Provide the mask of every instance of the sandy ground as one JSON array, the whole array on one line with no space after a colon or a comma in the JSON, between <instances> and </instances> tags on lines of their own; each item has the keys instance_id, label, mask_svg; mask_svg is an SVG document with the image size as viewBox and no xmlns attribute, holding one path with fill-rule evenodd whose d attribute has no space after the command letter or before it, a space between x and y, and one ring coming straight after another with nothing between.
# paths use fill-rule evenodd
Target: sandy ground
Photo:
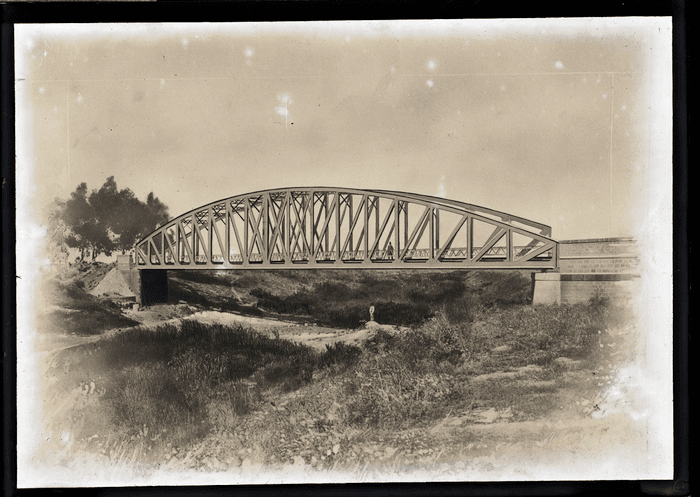
<instances>
[{"instance_id":1,"label":"sandy ground","mask_svg":"<svg viewBox=\"0 0 700 497\"><path fill-rule=\"evenodd\" d=\"M338 329L312 325L301 325L295 322L247 316L225 312L211 311L203 311L187 304L169 305L163 304L148 307L137 311L129 310L123 312L126 316L139 322L146 326L155 326L167 323L176 323L183 319L189 319L210 324L216 323L224 325L243 324L251 327L261 332L271 333L275 331L279 333L280 337L296 342L306 344L323 351L326 345L341 341L349 343L358 343L370 337L379 329L395 330L396 327L369 322L365 328L357 330Z\"/></svg>"}]
</instances>

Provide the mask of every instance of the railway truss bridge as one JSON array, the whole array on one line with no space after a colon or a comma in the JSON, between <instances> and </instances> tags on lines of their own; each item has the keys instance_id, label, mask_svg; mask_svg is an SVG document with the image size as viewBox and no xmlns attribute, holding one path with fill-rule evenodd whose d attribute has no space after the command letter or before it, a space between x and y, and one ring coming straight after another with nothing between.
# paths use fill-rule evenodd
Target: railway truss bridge
<instances>
[{"instance_id":1,"label":"railway truss bridge","mask_svg":"<svg viewBox=\"0 0 700 497\"><path fill-rule=\"evenodd\" d=\"M139 270L254 269L420 269L557 269L559 264L559 243L551 238L551 227L513 215L453 200L405 192L316 187L265 190L226 198L192 210L166 223L136 243L134 247L135 268Z\"/></svg>"}]
</instances>

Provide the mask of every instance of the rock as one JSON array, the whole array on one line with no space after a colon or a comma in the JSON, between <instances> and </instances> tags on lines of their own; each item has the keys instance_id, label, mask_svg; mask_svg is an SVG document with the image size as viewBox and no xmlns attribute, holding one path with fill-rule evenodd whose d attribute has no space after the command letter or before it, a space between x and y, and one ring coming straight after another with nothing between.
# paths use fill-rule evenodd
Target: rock
<instances>
[{"instance_id":1,"label":"rock","mask_svg":"<svg viewBox=\"0 0 700 497\"><path fill-rule=\"evenodd\" d=\"M478 422L489 424L494 422L499 416L494 407L488 410L482 411L476 413L479 417Z\"/></svg>"},{"instance_id":2,"label":"rock","mask_svg":"<svg viewBox=\"0 0 700 497\"><path fill-rule=\"evenodd\" d=\"M230 465L228 466L239 467L243 464L241 460L238 456L234 455L230 457L225 461Z\"/></svg>"}]
</instances>

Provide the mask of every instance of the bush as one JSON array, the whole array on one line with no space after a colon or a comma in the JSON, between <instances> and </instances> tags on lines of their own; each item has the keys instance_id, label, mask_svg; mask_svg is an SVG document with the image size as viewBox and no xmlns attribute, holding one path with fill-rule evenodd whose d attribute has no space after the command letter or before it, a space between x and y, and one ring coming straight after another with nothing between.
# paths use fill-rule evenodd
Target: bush
<instances>
[{"instance_id":1,"label":"bush","mask_svg":"<svg viewBox=\"0 0 700 497\"><path fill-rule=\"evenodd\" d=\"M319 357L316 362L317 367L321 368L333 365L341 366L341 368L346 368L356 363L361 355L362 353L362 349L356 345L348 344L344 342L334 342L336 343L326 345L326 349Z\"/></svg>"},{"instance_id":2,"label":"bush","mask_svg":"<svg viewBox=\"0 0 700 497\"><path fill-rule=\"evenodd\" d=\"M304 314L308 315L312 314L314 306L314 300L305 292L298 292L287 297L278 297L260 288L255 288L248 293L258 299L258 306L280 314Z\"/></svg>"},{"instance_id":3,"label":"bush","mask_svg":"<svg viewBox=\"0 0 700 497\"><path fill-rule=\"evenodd\" d=\"M480 298L482 303L486 306L491 307L495 305L502 306L522 305L530 303L531 299L532 280L526 272L508 271L490 271L483 274L485 280L480 287Z\"/></svg>"},{"instance_id":4,"label":"bush","mask_svg":"<svg viewBox=\"0 0 700 497\"><path fill-rule=\"evenodd\" d=\"M462 297L467 288L463 281L455 279L448 279L444 278L434 278L427 281L422 284L417 288L410 289L407 293L408 298L414 303L423 303L434 304L454 301Z\"/></svg>"},{"instance_id":5,"label":"bush","mask_svg":"<svg viewBox=\"0 0 700 497\"><path fill-rule=\"evenodd\" d=\"M163 364L158 365L138 366L125 369L117 378L115 387L111 391L112 412L117 425L130 429L134 429L147 425L158 429L167 428L186 421L192 412L186 397L182 394L167 368Z\"/></svg>"},{"instance_id":6,"label":"bush","mask_svg":"<svg viewBox=\"0 0 700 497\"><path fill-rule=\"evenodd\" d=\"M445 402L451 389L443 380L430 372L418 371L407 363L405 356L394 351L389 351L378 356L364 358L354 371L356 378L345 386L345 392L353 396L347 403L348 423L390 429L403 427L408 422L414 423L433 420L444 415Z\"/></svg>"},{"instance_id":7,"label":"bush","mask_svg":"<svg viewBox=\"0 0 700 497\"><path fill-rule=\"evenodd\" d=\"M258 387L265 389L281 387L282 391L291 391L311 381L314 368L349 360L351 348L335 347L325 353L325 357L309 347L284 340L271 338L240 326L229 327L204 324L183 319L179 327L172 325L162 325L154 329L138 328L128 330L101 341L100 345L105 351L105 363L113 368L122 369L109 396L114 418L120 426L131 428L141 427L145 424L169 429L183 423L211 423L215 426L231 426L237 422L237 416L247 414L258 399L241 380L253 376L258 382Z\"/></svg>"},{"instance_id":8,"label":"bush","mask_svg":"<svg viewBox=\"0 0 700 497\"><path fill-rule=\"evenodd\" d=\"M356 292L343 283L329 281L325 281L315 285L313 291L315 295L319 300L327 302L343 302L357 297Z\"/></svg>"}]
</instances>

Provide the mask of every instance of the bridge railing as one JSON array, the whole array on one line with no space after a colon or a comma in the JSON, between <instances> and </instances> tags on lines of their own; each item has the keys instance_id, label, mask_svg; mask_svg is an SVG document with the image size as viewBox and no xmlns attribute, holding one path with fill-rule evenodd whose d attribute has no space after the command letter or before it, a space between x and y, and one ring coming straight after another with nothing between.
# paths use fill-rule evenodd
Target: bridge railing
<instances>
[{"instance_id":1,"label":"bridge railing","mask_svg":"<svg viewBox=\"0 0 700 497\"><path fill-rule=\"evenodd\" d=\"M468 257L468 248L453 248L445 251L440 260L463 260ZM402 260L408 261L413 260L427 261L430 256L430 249L413 249L407 251ZM484 257L496 260L503 260L507 257L506 247L493 247L485 252ZM346 261L365 261L365 251L346 251L341 253L341 260ZM372 260L380 261L384 260L389 261L394 260L396 256L395 251L383 250L376 250L372 256ZM337 260L337 251L319 251L315 260L321 262L328 261L333 262ZM293 252L291 258L292 262L303 263L310 261L312 255L308 252ZM245 261L241 254L229 254L228 263L242 265ZM272 263L283 263L287 260L283 255L276 253L269 258ZM251 254L249 263L263 263L263 258L262 254ZM212 264L223 264L227 261L222 255L213 255ZM204 264L208 263L206 255L195 256L195 264ZM175 260L169 252L165 254L165 264L175 264ZM514 256L529 248L526 246L513 247ZM549 260L553 255L546 252L540 256L540 260ZM190 257L185 256L180 259L180 264L190 264ZM472 248L471 258L480 251L481 247ZM152 264L157 264L158 260L156 256L151 257Z\"/></svg>"}]
</instances>

